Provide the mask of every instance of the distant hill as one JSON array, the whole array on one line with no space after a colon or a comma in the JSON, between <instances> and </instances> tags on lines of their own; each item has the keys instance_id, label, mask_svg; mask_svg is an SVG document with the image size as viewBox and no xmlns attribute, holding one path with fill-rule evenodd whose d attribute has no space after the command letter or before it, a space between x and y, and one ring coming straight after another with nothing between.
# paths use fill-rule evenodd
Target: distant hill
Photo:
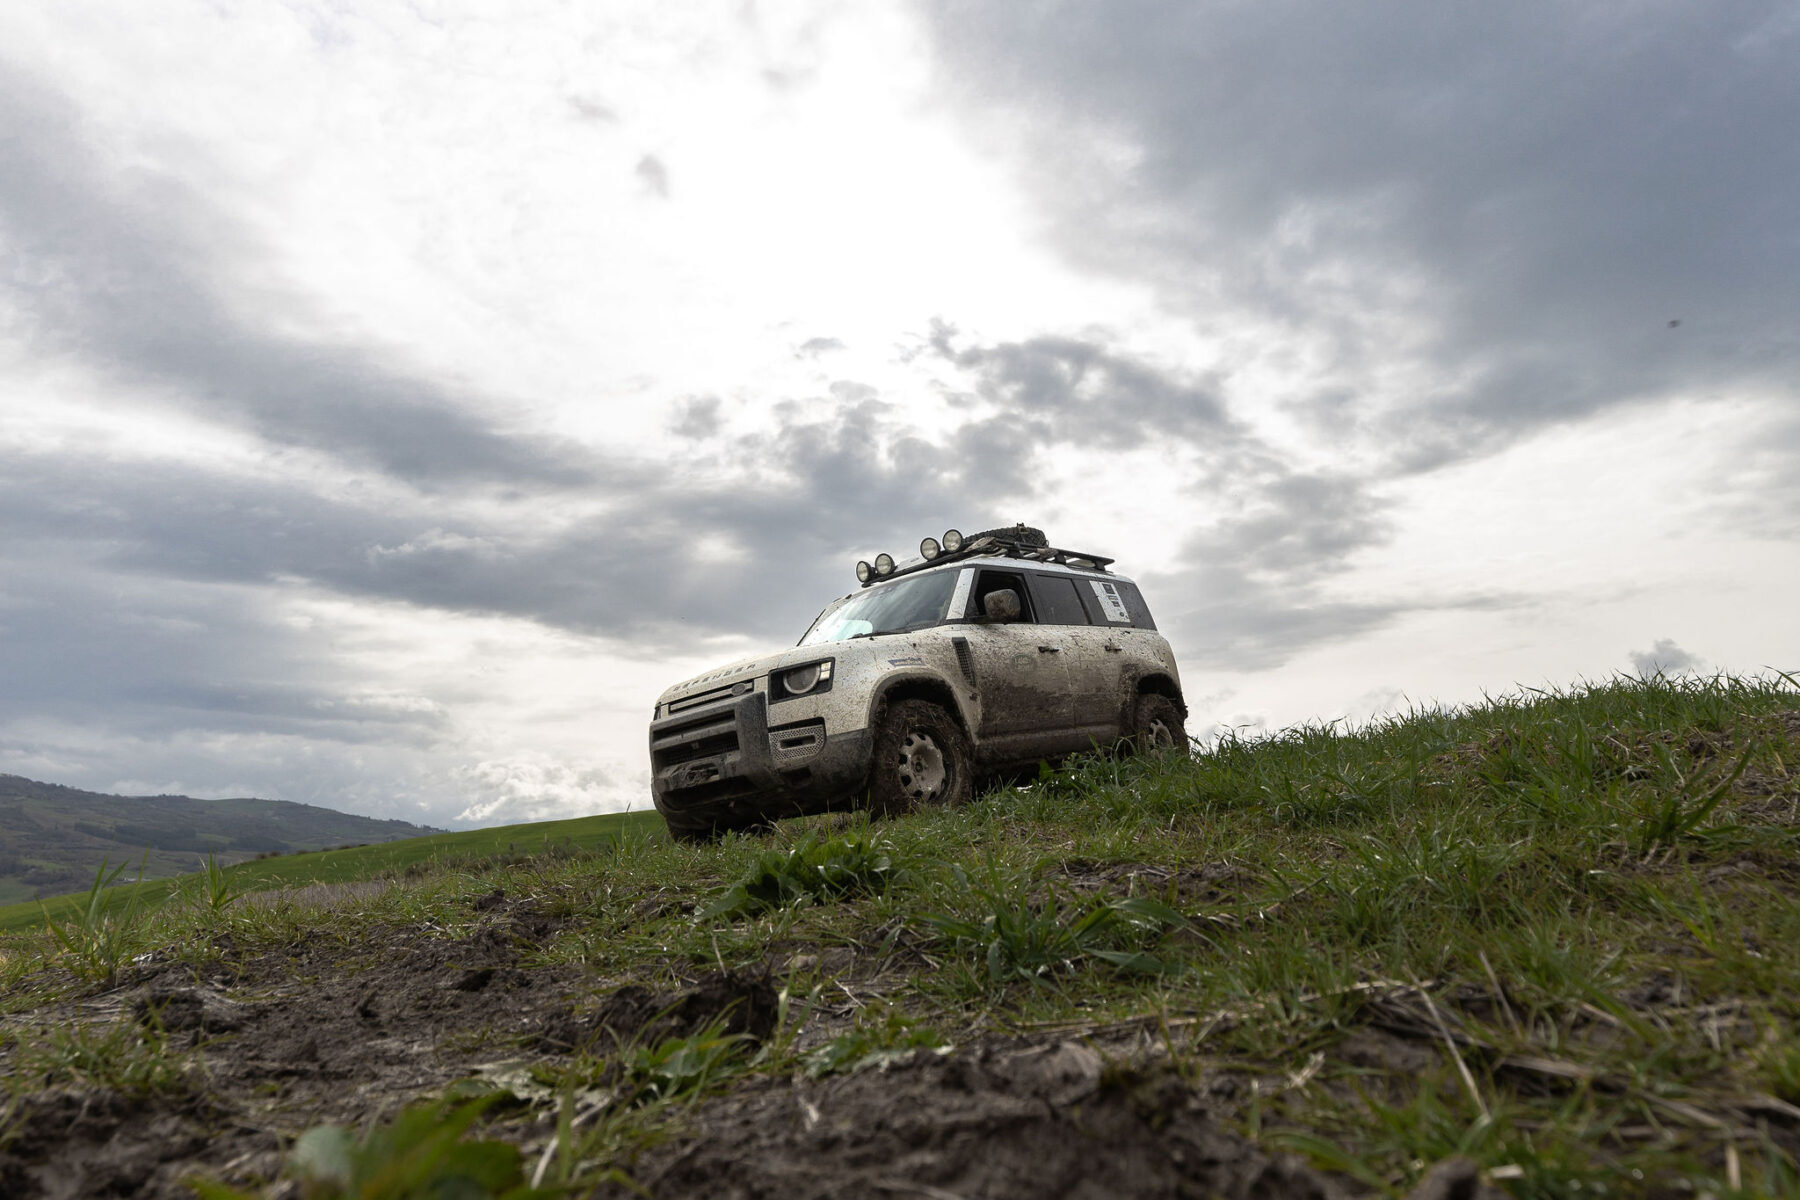
<instances>
[{"instance_id":1,"label":"distant hill","mask_svg":"<svg viewBox=\"0 0 1800 1200\"><path fill-rule=\"evenodd\" d=\"M442 831L397 820L378 820L305 804L249 798L206 800L174 795L120 796L92 792L0 774L0 905L86 888L103 860L130 863L126 874L134 879L141 859L146 878L192 872L208 852L222 863L229 864L263 855L412 838Z\"/></svg>"}]
</instances>

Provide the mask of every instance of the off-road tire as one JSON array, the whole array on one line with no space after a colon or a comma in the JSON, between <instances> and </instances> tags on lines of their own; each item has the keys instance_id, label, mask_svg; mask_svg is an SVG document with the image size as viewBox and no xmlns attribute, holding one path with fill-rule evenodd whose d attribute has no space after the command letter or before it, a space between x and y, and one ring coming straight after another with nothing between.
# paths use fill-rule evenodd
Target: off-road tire
<instances>
[{"instance_id":1,"label":"off-road tire","mask_svg":"<svg viewBox=\"0 0 1800 1200\"><path fill-rule=\"evenodd\" d=\"M1136 753L1187 752L1189 745L1180 710L1169 697L1154 693L1139 695L1135 706L1133 724L1129 739L1132 748Z\"/></svg>"},{"instance_id":2,"label":"off-road tire","mask_svg":"<svg viewBox=\"0 0 1800 1200\"><path fill-rule=\"evenodd\" d=\"M973 756L968 738L953 718L942 707L925 700L905 700L885 707L876 724L868 792L870 809L877 814L892 816L933 807L966 803L972 796Z\"/></svg>"}]
</instances>

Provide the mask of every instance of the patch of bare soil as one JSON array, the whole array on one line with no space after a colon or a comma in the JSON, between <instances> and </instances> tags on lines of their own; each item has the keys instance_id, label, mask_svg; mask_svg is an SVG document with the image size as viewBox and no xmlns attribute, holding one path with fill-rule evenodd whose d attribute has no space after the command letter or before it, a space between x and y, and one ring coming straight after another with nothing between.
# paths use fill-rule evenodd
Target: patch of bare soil
<instances>
[{"instance_id":1,"label":"patch of bare soil","mask_svg":"<svg viewBox=\"0 0 1800 1200\"><path fill-rule=\"evenodd\" d=\"M745 1035L760 1042L773 1033L778 1017L778 992L766 971L723 972L704 976L693 988L672 994L659 992L633 983L618 989L590 1010L559 1009L548 1014L531 1042L537 1047L555 1052L585 1050L605 1052L633 1045L651 1045L673 1038L689 1037L716 1025L719 1033Z\"/></svg>"},{"instance_id":2,"label":"patch of bare soil","mask_svg":"<svg viewBox=\"0 0 1800 1200\"><path fill-rule=\"evenodd\" d=\"M449 940L428 929L395 929L370 942L348 945L323 940L244 960L231 953L201 969L176 963L149 966L126 990L14 1018L14 1025L47 1026L134 1020L163 1029L172 1048L200 1052L190 1087L131 1097L101 1088L47 1090L28 1097L0 1157L0 1194L10 1198L111 1196L192 1197L183 1179L197 1170L246 1183L275 1175L282 1138L325 1121L354 1125L440 1089L535 1031L553 1012L566 1011L596 985L576 970L518 966L521 950L544 940L555 928L530 905L495 902L472 937Z\"/></svg>"},{"instance_id":3,"label":"patch of bare soil","mask_svg":"<svg viewBox=\"0 0 1800 1200\"><path fill-rule=\"evenodd\" d=\"M632 1172L657 1200L707 1196L732 1200L825 1200L837 1197L982 1197L988 1200L1109 1197L1329 1198L1343 1195L1332 1182L1294 1159L1269 1157L1244 1138L1215 1124L1200 1094L1167 1068L1108 1069L1096 1052L1070 1041L1046 1046L998 1044L946 1058L928 1057L892 1068L814 1082L764 1082L702 1107L687 1138L655 1148Z\"/></svg>"}]
</instances>

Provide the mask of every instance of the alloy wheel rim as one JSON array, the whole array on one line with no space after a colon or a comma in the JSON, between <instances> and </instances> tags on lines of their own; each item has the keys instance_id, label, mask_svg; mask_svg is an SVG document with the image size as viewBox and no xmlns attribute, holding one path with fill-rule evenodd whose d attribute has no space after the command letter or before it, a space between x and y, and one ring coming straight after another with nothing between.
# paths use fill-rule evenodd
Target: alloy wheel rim
<instances>
[{"instance_id":1,"label":"alloy wheel rim","mask_svg":"<svg viewBox=\"0 0 1800 1200\"><path fill-rule=\"evenodd\" d=\"M901 744L898 765L898 777L904 793L915 800L929 799L943 792L948 772L942 750L930 735L917 731L908 731Z\"/></svg>"}]
</instances>

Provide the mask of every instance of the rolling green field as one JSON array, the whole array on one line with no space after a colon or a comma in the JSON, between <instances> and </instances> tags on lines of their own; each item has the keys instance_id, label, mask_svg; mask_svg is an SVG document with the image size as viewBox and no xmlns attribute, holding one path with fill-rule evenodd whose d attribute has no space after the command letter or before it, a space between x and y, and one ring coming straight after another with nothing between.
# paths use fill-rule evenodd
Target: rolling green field
<instances>
[{"instance_id":1,"label":"rolling green field","mask_svg":"<svg viewBox=\"0 0 1800 1200\"><path fill-rule=\"evenodd\" d=\"M208 1196L637 1196L1146 1196L1715 1200L1800 1199L1800 685L1781 678L1639 679L1503 696L1467 708L1419 710L1356 729L1314 726L1146 756L1091 755L961 806L883 819L836 813L695 847L670 840L652 813L495 830L256 864L288 872L279 902L219 893L116 919L72 906L60 927L0 935L0 1182L39 1179L172 1199L209 1180ZM293 889L387 873L386 884Z\"/></svg>"},{"instance_id":2,"label":"rolling green field","mask_svg":"<svg viewBox=\"0 0 1800 1200\"><path fill-rule=\"evenodd\" d=\"M204 860L232 866L264 855L301 853L330 847L381 843L443 832L404 821L366 817L309 804L246 797L205 800L180 795L116 796L0 773L0 906L86 888L102 862L130 861L147 878L168 878L192 871Z\"/></svg>"},{"instance_id":3,"label":"rolling green field","mask_svg":"<svg viewBox=\"0 0 1800 1200\"><path fill-rule=\"evenodd\" d=\"M506 857L595 849L613 840L624 830L661 828L661 819L652 810L461 831L369 845L268 857L223 868L233 890L248 893L323 884L365 881L415 868L437 868ZM202 876L191 874L135 882L134 863L127 862L119 880L109 891L109 909L122 905L134 894L138 904L152 909L172 897L198 888ZM66 916L83 894L71 894L40 902L34 901L0 906L0 933L43 926L45 908L55 917Z\"/></svg>"}]
</instances>

